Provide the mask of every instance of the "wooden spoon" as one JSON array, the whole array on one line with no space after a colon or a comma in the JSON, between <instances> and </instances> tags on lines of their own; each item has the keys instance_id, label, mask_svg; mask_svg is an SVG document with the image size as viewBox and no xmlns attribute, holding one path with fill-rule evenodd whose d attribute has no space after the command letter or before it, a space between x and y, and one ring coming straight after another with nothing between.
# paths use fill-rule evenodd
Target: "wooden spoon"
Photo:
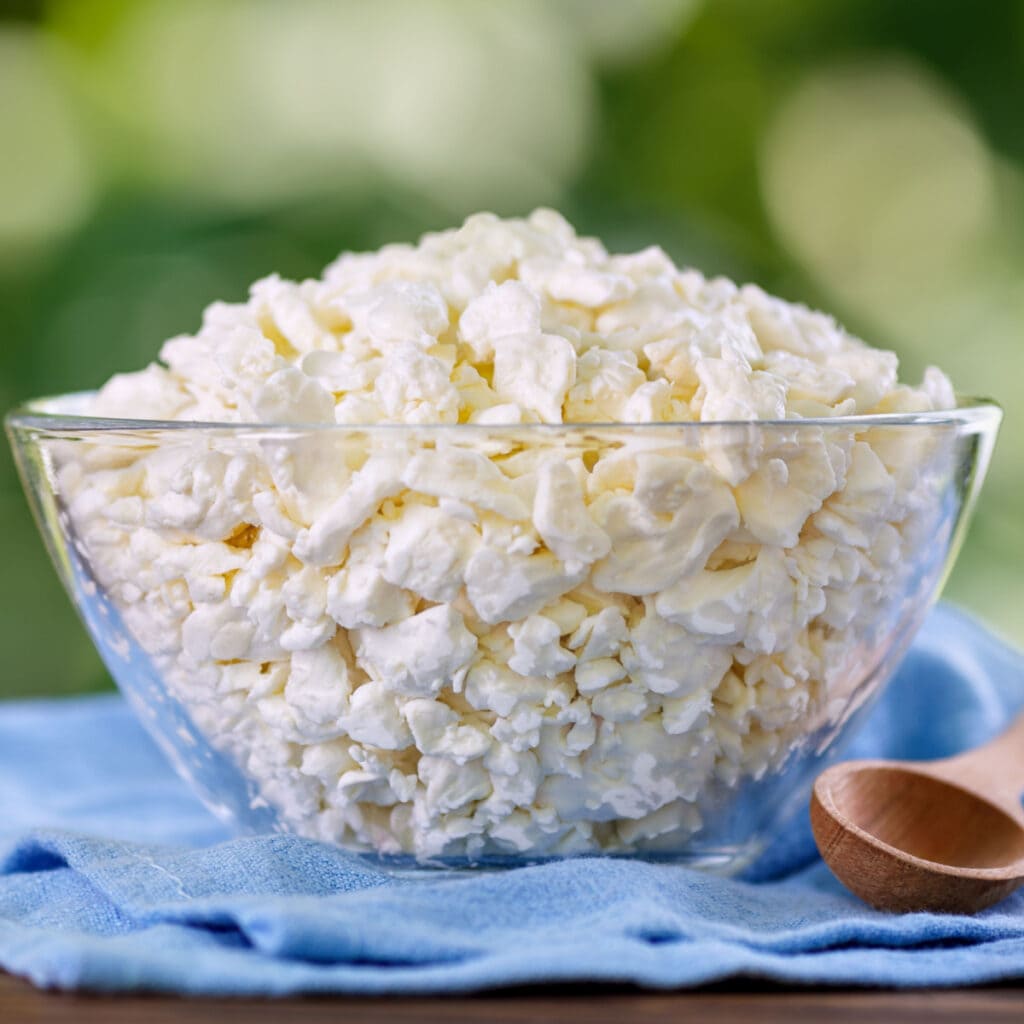
<instances>
[{"instance_id":1,"label":"wooden spoon","mask_svg":"<svg viewBox=\"0 0 1024 1024\"><path fill-rule=\"evenodd\" d=\"M823 858L840 881L866 902L882 910L974 913L998 901L1024 883L1024 809L1020 800L1024 785L1024 718L1021 714L1001 736L972 752L933 762L856 761L839 764L824 771L815 782L810 805L813 835Z\"/></svg>"}]
</instances>

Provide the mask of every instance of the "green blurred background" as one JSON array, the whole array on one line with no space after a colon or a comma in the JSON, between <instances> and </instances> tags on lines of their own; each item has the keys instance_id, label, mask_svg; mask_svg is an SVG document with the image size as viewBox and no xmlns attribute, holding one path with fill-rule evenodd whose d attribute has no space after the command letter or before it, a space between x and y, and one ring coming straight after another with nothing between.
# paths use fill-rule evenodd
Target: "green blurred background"
<instances>
[{"instance_id":1,"label":"green blurred background","mask_svg":"<svg viewBox=\"0 0 1024 1024\"><path fill-rule=\"evenodd\" d=\"M147 364L165 337L197 328L202 307L215 298L241 299L250 281L275 270L291 278L315 275L339 250L407 240L485 207L507 215L551 204L616 249L659 243L681 262L748 281L832 312L871 343L898 350L910 379L932 361L949 372L961 393L993 395L1008 412L996 461L964 553L946 593L1017 641L1024 641L1022 418L1024 299L1024 1L1014 0L431 0L0 0L0 396L5 407L39 394L96 387L113 372ZM0 646L5 656L0 695L43 695L107 687L108 679L46 561L6 450L0 458Z\"/></svg>"}]
</instances>

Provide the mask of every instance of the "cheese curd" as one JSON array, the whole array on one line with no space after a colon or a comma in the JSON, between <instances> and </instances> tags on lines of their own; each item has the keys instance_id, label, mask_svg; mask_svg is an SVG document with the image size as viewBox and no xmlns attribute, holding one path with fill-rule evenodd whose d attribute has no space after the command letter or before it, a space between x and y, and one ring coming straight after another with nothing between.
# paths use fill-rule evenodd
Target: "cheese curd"
<instances>
[{"instance_id":1,"label":"cheese curd","mask_svg":"<svg viewBox=\"0 0 1024 1024\"><path fill-rule=\"evenodd\" d=\"M474 215L461 228L367 254L344 254L315 282L258 281L246 303L211 305L197 334L168 341L152 367L113 378L93 399L94 415L263 426L172 431L144 446L74 445L55 460L60 493L82 551L137 644L213 746L231 757L285 827L358 850L428 859L684 850L712 806L745 783L784 769L794 755L833 731L876 677L882 637L935 581L952 513L936 499L948 469L941 444L847 417L946 408L955 402L948 380L932 368L919 389L897 383L895 356L868 347L818 312L676 266L657 248L615 256L544 209L521 221Z\"/></svg>"}]
</instances>

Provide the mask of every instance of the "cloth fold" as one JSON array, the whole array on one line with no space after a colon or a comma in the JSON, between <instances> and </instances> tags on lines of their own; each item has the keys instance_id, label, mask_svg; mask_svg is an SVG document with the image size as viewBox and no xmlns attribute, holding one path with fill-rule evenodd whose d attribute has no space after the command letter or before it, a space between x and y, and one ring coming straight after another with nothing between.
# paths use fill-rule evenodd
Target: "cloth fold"
<instances>
[{"instance_id":1,"label":"cloth fold","mask_svg":"<svg viewBox=\"0 0 1024 1024\"><path fill-rule=\"evenodd\" d=\"M630 982L651 987L693 986L743 974L794 983L897 986L958 985L1024 977L1024 891L976 917L873 912L847 893L816 857L805 814L798 818L744 880L719 879L684 868L591 857L502 872L423 880L400 879L325 844L283 835L231 838L176 779L117 696L0 705L0 966L44 986L109 991L146 990L218 994L461 992L508 985L572 981ZM1024 659L963 614L942 606L932 616L851 750L851 756L938 757L975 745L991 737L1024 702Z\"/></svg>"}]
</instances>

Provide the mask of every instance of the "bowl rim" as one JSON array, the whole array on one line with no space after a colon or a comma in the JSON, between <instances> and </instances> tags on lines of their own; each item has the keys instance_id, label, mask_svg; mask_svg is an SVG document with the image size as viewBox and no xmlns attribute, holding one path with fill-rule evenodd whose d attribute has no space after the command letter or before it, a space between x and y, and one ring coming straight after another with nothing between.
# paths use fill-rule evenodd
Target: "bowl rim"
<instances>
[{"instance_id":1,"label":"bowl rim","mask_svg":"<svg viewBox=\"0 0 1024 1024\"><path fill-rule=\"evenodd\" d=\"M762 428L786 430L829 427L863 429L885 426L959 426L979 432L992 429L1000 423L1004 413L1001 406L991 398L956 395L957 404L953 408L920 412L868 413L845 416L784 419L632 422L597 421L593 422L496 424L466 423L353 423L166 420L134 418L101 417L62 410L64 406L85 403L98 392L88 390L40 397L26 401L7 413L4 421L9 429L46 433L88 432L95 433L214 431L220 433L365 433L369 431L392 434L406 432L472 433L489 436L526 432L544 435L563 433L584 433L597 430L662 431L673 430L702 431L719 428Z\"/></svg>"}]
</instances>

